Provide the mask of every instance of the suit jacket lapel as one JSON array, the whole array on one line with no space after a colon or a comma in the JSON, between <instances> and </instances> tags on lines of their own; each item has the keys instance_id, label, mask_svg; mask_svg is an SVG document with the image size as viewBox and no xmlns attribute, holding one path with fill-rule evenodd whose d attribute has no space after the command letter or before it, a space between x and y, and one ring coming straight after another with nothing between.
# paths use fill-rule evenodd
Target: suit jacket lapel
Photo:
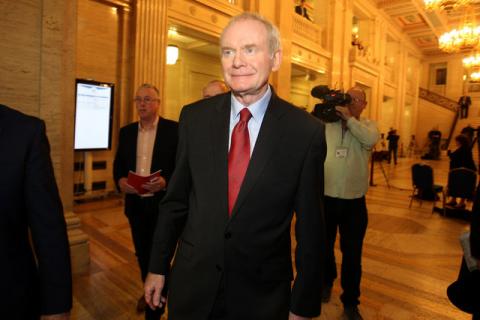
<instances>
[{"instance_id":1,"label":"suit jacket lapel","mask_svg":"<svg viewBox=\"0 0 480 320\"><path fill-rule=\"evenodd\" d=\"M128 154L126 155L128 158L130 163L129 167L130 167L132 171L136 171L136 162L137 146L139 122L136 122L134 126L131 127L131 133L125 136L129 139L126 144L128 147Z\"/></svg>"},{"instance_id":2,"label":"suit jacket lapel","mask_svg":"<svg viewBox=\"0 0 480 320\"><path fill-rule=\"evenodd\" d=\"M210 121L212 147L213 149L213 163L215 176L213 177L214 181L218 181L217 186L218 198L220 209L219 211L223 216L225 223L228 219L228 149L229 133L230 111L231 107L230 94L224 96L226 97L215 107L214 114Z\"/></svg>"},{"instance_id":3,"label":"suit jacket lapel","mask_svg":"<svg viewBox=\"0 0 480 320\"><path fill-rule=\"evenodd\" d=\"M151 173L154 173L154 170L162 169L160 168L156 168L155 164L159 164L159 159L162 142L161 132L162 130L162 119L163 118L159 117L157 125L153 150L150 169Z\"/></svg>"},{"instance_id":4,"label":"suit jacket lapel","mask_svg":"<svg viewBox=\"0 0 480 320\"><path fill-rule=\"evenodd\" d=\"M281 140L284 131L280 121L286 110L280 102L274 92L272 95L263 120L260 130L245 177L243 182L236 202L232 212L232 217L235 215L238 209L246 198L262 172L276 147Z\"/></svg>"}]
</instances>

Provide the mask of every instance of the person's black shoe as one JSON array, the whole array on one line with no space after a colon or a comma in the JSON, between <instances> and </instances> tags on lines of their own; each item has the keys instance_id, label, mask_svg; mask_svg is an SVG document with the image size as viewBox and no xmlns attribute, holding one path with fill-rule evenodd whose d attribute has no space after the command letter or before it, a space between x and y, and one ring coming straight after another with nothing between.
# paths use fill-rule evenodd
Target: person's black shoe
<instances>
[{"instance_id":1,"label":"person's black shoe","mask_svg":"<svg viewBox=\"0 0 480 320\"><path fill-rule=\"evenodd\" d=\"M323 290L322 291L321 301L322 303L326 303L330 301L332 289L332 286L324 286Z\"/></svg>"},{"instance_id":2,"label":"person's black shoe","mask_svg":"<svg viewBox=\"0 0 480 320\"><path fill-rule=\"evenodd\" d=\"M349 307L344 307L344 312L342 316L342 319L347 320L363 320L363 318L360 313L357 306L347 306Z\"/></svg>"}]
</instances>

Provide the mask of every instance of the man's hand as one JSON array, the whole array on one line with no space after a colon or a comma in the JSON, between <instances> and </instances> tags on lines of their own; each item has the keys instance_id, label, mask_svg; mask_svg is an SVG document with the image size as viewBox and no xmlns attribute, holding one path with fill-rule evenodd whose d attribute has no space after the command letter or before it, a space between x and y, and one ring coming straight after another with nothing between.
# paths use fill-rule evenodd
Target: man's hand
<instances>
[{"instance_id":1,"label":"man's hand","mask_svg":"<svg viewBox=\"0 0 480 320\"><path fill-rule=\"evenodd\" d=\"M161 295L163 288L165 284L165 276L160 274L148 273L145 281L144 288L144 293L146 302L153 311L157 308L161 308L165 305L166 301L166 297Z\"/></svg>"},{"instance_id":2,"label":"man's hand","mask_svg":"<svg viewBox=\"0 0 480 320\"><path fill-rule=\"evenodd\" d=\"M119 179L118 184L122 192L132 194L138 194L138 191L132 186L127 183L128 179L125 177Z\"/></svg>"},{"instance_id":3,"label":"man's hand","mask_svg":"<svg viewBox=\"0 0 480 320\"><path fill-rule=\"evenodd\" d=\"M40 320L69 320L70 318L70 313L66 312L68 313L55 314L49 315L42 315L40 318Z\"/></svg>"},{"instance_id":4,"label":"man's hand","mask_svg":"<svg viewBox=\"0 0 480 320\"><path fill-rule=\"evenodd\" d=\"M160 176L161 177L156 177L149 182L141 186L145 189L151 192L151 193L155 193L160 191L164 189L166 186L166 182L164 178Z\"/></svg>"},{"instance_id":5,"label":"man's hand","mask_svg":"<svg viewBox=\"0 0 480 320\"><path fill-rule=\"evenodd\" d=\"M304 317L296 315L291 312L289 312L289 320L311 320L311 318Z\"/></svg>"},{"instance_id":6,"label":"man's hand","mask_svg":"<svg viewBox=\"0 0 480 320\"><path fill-rule=\"evenodd\" d=\"M341 117L343 120L347 120L353 116L348 107L344 106L337 106L335 107L337 115Z\"/></svg>"}]
</instances>

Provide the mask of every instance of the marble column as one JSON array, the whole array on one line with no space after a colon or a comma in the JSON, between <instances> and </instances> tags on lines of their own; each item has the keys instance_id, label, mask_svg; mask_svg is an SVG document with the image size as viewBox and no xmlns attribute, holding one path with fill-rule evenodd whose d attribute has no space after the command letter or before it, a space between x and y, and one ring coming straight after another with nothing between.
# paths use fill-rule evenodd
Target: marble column
<instances>
[{"instance_id":1,"label":"marble column","mask_svg":"<svg viewBox=\"0 0 480 320\"><path fill-rule=\"evenodd\" d=\"M75 70L76 6L76 1L50 0L43 0L41 10L41 41L38 50L40 55L38 116L46 121L47 131L51 146L51 155L55 170L56 178L64 207L71 252L73 273L79 273L86 271L89 263L89 247L88 238L80 227L80 219L72 212L73 200L73 130L75 96Z\"/></svg>"},{"instance_id":2,"label":"marble column","mask_svg":"<svg viewBox=\"0 0 480 320\"><path fill-rule=\"evenodd\" d=\"M160 100L164 102L164 93L165 65L167 41L167 0L138 0L136 4L135 52L135 56L133 90L144 83L150 83L158 87L160 91ZM132 121L135 117L132 111L131 117Z\"/></svg>"}]
</instances>

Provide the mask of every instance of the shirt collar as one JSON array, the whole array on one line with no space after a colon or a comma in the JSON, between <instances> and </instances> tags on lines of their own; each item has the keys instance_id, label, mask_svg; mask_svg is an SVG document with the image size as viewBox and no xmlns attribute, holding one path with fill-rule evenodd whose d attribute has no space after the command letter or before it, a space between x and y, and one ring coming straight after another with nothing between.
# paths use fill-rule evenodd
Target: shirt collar
<instances>
[{"instance_id":1,"label":"shirt collar","mask_svg":"<svg viewBox=\"0 0 480 320\"><path fill-rule=\"evenodd\" d=\"M269 84L265 93L259 100L252 104L247 107L252 115L252 118L256 121L262 119L266 111L269 102L272 95L272 91ZM235 120L239 115L240 111L245 107L236 99L232 92L231 97L231 115Z\"/></svg>"},{"instance_id":2,"label":"shirt collar","mask_svg":"<svg viewBox=\"0 0 480 320\"><path fill-rule=\"evenodd\" d=\"M159 121L159 117L157 116L154 121L152 125L153 126L146 127L142 126L141 121L139 121L139 130L142 131L147 131L151 130L156 129L157 125Z\"/></svg>"}]
</instances>

